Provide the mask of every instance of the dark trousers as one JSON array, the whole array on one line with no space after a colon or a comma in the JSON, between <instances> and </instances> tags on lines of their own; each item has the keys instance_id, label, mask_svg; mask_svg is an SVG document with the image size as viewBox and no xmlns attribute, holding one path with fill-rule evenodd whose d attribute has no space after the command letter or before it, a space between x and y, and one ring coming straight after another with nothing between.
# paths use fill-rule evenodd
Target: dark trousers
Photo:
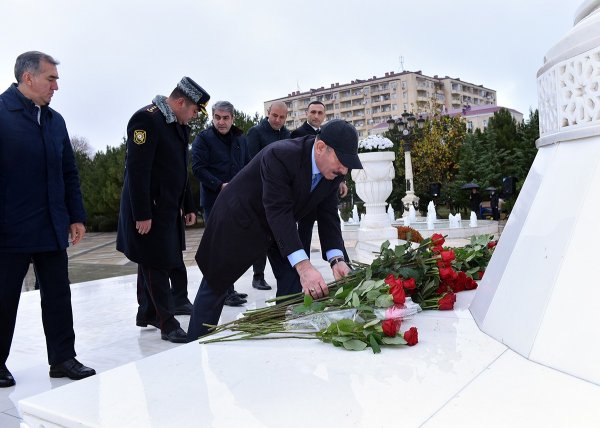
<instances>
[{"instance_id":1,"label":"dark trousers","mask_svg":"<svg viewBox=\"0 0 600 428\"><path fill-rule=\"evenodd\" d=\"M267 256L265 255L257 259L253 265L253 279L264 279L264 272L266 265Z\"/></svg>"},{"instance_id":2,"label":"dark trousers","mask_svg":"<svg viewBox=\"0 0 600 428\"><path fill-rule=\"evenodd\" d=\"M188 329L188 340L195 340L208 333L209 328L202 324L217 325L221 315L227 291L226 290L234 284L227 284L219 289L224 291L220 292L210 286L204 278L201 283L193 305L193 309ZM276 245L269 247L267 254L277 282L277 296L284 296L301 292L302 289L299 277L296 271L290 264L287 258L282 257Z\"/></svg>"},{"instance_id":3,"label":"dark trousers","mask_svg":"<svg viewBox=\"0 0 600 428\"><path fill-rule=\"evenodd\" d=\"M147 320L157 319L162 333L169 333L181 326L174 316L174 308L173 299L170 289L170 283L169 279L171 270L167 269L159 269L144 265L138 265L138 269L142 271L143 281L146 286L147 293L145 299L146 304L143 308L141 304L138 313L138 318L143 314ZM140 293L138 287L138 304L140 301ZM139 311L147 311L141 313Z\"/></svg>"},{"instance_id":4,"label":"dark trousers","mask_svg":"<svg viewBox=\"0 0 600 428\"><path fill-rule=\"evenodd\" d=\"M42 322L46 339L47 354L49 364L59 364L76 356L74 347L75 335L73 328L73 321L70 286L68 276L68 259L66 250L60 250L51 252L18 254L12 253L0 253L0 363L4 364L8 358L15 327L18 306L21 294L22 284L32 259L36 272L40 287Z\"/></svg>"},{"instance_id":5,"label":"dark trousers","mask_svg":"<svg viewBox=\"0 0 600 428\"><path fill-rule=\"evenodd\" d=\"M173 310L178 307L189 303L187 285L188 285L187 270L182 258L180 265L169 271L172 300L174 306ZM137 285L137 298L139 307L138 310L138 318L147 320L151 320L155 318L156 314L153 307L149 302L151 301L148 289L146 286L142 272L138 264Z\"/></svg>"},{"instance_id":6,"label":"dark trousers","mask_svg":"<svg viewBox=\"0 0 600 428\"><path fill-rule=\"evenodd\" d=\"M204 214L205 222L207 222L210 216L211 211L212 209L212 205L208 206L204 206ZM234 294L235 292L234 285L232 284L227 290L227 295ZM265 267L265 261L263 261L262 268L261 272L263 272ZM264 277L264 273L262 275L262 277Z\"/></svg>"}]
</instances>

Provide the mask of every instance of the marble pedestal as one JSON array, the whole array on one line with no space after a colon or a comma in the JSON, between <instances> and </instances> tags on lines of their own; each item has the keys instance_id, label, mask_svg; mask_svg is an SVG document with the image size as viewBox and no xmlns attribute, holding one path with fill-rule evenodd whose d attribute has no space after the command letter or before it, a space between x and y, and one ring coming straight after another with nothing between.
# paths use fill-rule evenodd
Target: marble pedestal
<instances>
[{"instance_id":1,"label":"marble pedestal","mask_svg":"<svg viewBox=\"0 0 600 428\"><path fill-rule=\"evenodd\" d=\"M597 327L600 322L600 288L597 283L598 252L596 242L600 209L600 57L600 0L590 0L583 3L576 15L576 26L546 55L546 63L538 73L540 120L540 138L537 143L539 150L471 307L474 318L482 330L527 358L600 385L600 342L592 337L597 337Z\"/></svg>"}]
</instances>

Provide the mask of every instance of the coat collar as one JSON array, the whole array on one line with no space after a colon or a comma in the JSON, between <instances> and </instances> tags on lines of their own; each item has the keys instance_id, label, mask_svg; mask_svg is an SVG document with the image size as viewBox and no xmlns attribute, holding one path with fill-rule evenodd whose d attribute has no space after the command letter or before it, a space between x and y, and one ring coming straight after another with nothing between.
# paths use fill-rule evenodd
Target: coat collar
<instances>
[{"instance_id":1,"label":"coat collar","mask_svg":"<svg viewBox=\"0 0 600 428\"><path fill-rule=\"evenodd\" d=\"M7 90L5 94L9 95L4 99L8 109L14 111L21 110L25 110L32 114L37 114L36 107L35 103L28 98L23 95L18 89L18 85L14 82ZM53 110L49 107L44 105L41 109L42 115L53 115Z\"/></svg>"},{"instance_id":2,"label":"coat collar","mask_svg":"<svg viewBox=\"0 0 600 428\"><path fill-rule=\"evenodd\" d=\"M165 117L166 123L170 124L171 123L177 122L177 118L175 114L167 102L167 96L157 95L151 102L156 105L163 115Z\"/></svg>"}]
</instances>

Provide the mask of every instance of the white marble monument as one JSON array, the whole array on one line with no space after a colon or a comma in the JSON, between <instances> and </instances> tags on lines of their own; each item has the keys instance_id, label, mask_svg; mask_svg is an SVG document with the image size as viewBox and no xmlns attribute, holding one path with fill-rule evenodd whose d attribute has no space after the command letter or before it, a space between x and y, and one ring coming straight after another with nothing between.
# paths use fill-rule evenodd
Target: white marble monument
<instances>
[{"instance_id":1,"label":"white marble monument","mask_svg":"<svg viewBox=\"0 0 600 428\"><path fill-rule=\"evenodd\" d=\"M587 0L577 10L573 27L547 54L538 75L540 137L536 144L539 150L470 309L475 320L482 330L529 359L600 385L600 343L597 339L600 320L600 289L597 278L598 250L596 243L599 230L600 198L598 194L600 187L600 0Z\"/></svg>"}]
</instances>

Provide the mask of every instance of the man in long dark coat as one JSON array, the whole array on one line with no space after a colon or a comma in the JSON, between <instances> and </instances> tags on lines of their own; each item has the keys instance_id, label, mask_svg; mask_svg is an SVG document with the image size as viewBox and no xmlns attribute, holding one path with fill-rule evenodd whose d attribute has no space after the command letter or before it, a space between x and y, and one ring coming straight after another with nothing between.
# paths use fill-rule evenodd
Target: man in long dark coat
<instances>
[{"instance_id":1,"label":"man in long dark coat","mask_svg":"<svg viewBox=\"0 0 600 428\"><path fill-rule=\"evenodd\" d=\"M344 247L337 208L337 191L349 168L362 169L357 153L358 138L355 128L344 120L332 120L323 127L319 135L276 142L261 150L245 168L222 191L214 206L196 255L196 260L203 274L203 279L197 294L188 332L188 339L193 340L207 333L208 329L203 324L217 324L222 310L227 288L243 275L260 254L267 253L277 281L277 296L284 296L303 291L317 299L328 294L328 288L322 276L310 262L299 237L296 222L316 208L323 257L330 262L335 279L347 275L349 270L343 256Z\"/></svg>"},{"instance_id":2,"label":"man in long dark coat","mask_svg":"<svg viewBox=\"0 0 600 428\"><path fill-rule=\"evenodd\" d=\"M120 210L117 238L117 249L140 266L161 333L161 338L175 343L186 343L186 333L175 318L169 280L171 270L182 265L182 252L185 248L183 213L186 225L195 223L195 210L188 184L188 144L190 128L186 125L205 106L209 99L208 94L190 78L184 77L178 84L169 97L156 96L151 104L137 111L131 118L127 127L127 152L125 174Z\"/></svg>"},{"instance_id":3,"label":"man in long dark coat","mask_svg":"<svg viewBox=\"0 0 600 428\"><path fill-rule=\"evenodd\" d=\"M85 214L77 169L71 144L63 116L48 106L54 93L58 88L58 62L48 55L36 50L20 54L15 65L15 76L18 83L11 85L0 97L0 387L12 387L16 382L5 364L8 357L12 341L23 280L32 260L39 282L42 316L51 377L68 377L72 379L81 379L95 374L94 370L81 364L76 358L67 251L69 233L73 245L77 244L85 234Z\"/></svg>"}]
</instances>

